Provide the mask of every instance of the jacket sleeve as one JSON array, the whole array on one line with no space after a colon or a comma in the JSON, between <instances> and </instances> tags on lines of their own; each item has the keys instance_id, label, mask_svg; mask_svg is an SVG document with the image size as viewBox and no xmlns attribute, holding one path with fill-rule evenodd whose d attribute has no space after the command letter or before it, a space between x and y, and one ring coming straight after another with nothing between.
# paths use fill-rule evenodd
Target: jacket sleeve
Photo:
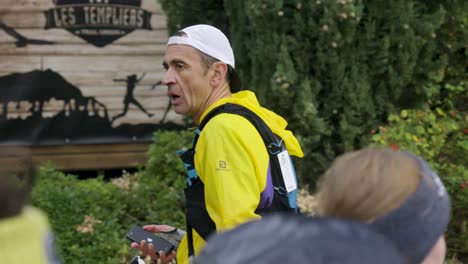
<instances>
[{"instance_id":1,"label":"jacket sleeve","mask_svg":"<svg viewBox=\"0 0 468 264\"><path fill-rule=\"evenodd\" d=\"M205 202L208 213L216 225L217 231L230 228L243 222L261 217L254 213L260 201L260 194L265 189L268 166L268 155L262 139L254 126L246 119L238 115L224 113L213 118L203 129L196 147L195 160L195 167L200 178L204 184L205 192Z\"/></svg>"}]
</instances>

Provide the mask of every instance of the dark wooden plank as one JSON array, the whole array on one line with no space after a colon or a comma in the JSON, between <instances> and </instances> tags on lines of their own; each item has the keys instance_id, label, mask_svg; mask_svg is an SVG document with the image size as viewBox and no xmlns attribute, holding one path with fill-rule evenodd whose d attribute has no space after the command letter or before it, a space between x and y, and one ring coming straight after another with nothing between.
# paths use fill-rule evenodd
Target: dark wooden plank
<instances>
[{"instance_id":1,"label":"dark wooden plank","mask_svg":"<svg viewBox=\"0 0 468 264\"><path fill-rule=\"evenodd\" d=\"M146 166L147 156L146 152L129 152L119 153L103 152L105 153L77 154L63 154L54 156L48 155L34 156L33 159L36 164L42 164L46 162L51 164L56 168L60 170L69 170L92 169L105 169L120 168Z\"/></svg>"},{"instance_id":2,"label":"dark wooden plank","mask_svg":"<svg viewBox=\"0 0 468 264\"><path fill-rule=\"evenodd\" d=\"M146 164L149 143L140 143L138 144L107 144L85 145L70 145L52 146L32 147L29 152L32 156L34 164L39 165L48 162L52 164L58 169L65 169L69 170L76 169L97 169L120 168L142 166ZM19 168L25 166L25 161L17 153L26 153L24 147L6 146L2 146L2 154L0 157L0 166L3 168ZM8 153L16 154L13 156L8 156Z\"/></svg>"},{"instance_id":3,"label":"dark wooden plank","mask_svg":"<svg viewBox=\"0 0 468 264\"><path fill-rule=\"evenodd\" d=\"M25 153L24 149L28 150L32 155L43 155L48 154L52 155L61 154L93 153L114 152L136 152L147 151L149 144L147 143L133 143L131 144L118 143L114 144L101 144L77 145L69 144L71 145L48 146L22 147L24 146L2 146L2 153L7 153L2 155L1 157L8 156L12 156L8 153L19 153L17 152Z\"/></svg>"}]
</instances>

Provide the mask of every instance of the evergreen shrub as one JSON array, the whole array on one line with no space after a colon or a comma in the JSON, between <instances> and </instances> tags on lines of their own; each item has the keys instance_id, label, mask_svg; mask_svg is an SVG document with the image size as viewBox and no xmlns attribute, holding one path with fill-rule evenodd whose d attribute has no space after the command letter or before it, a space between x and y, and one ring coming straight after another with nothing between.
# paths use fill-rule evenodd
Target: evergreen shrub
<instances>
[{"instance_id":1,"label":"evergreen shrub","mask_svg":"<svg viewBox=\"0 0 468 264\"><path fill-rule=\"evenodd\" d=\"M157 0L161 5L167 17L167 24L170 35L185 27L196 24L207 24L214 25L226 34L229 35L229 30L228 19L224 11L224 5L223 0Z\"/></svg>"},{"instance_id":2,"label":"evergreen shrub","mask_svg":"<svg viewBox=\"0 0 468 264\"><path fill-rule=\"evenodd\" d=\"M236 70L240 72L245 87L256 92L260 102L286 118L303 146L305 157L297 167L299 176L304 184L314 187L315 181L329 165L330 161L344 152L363 147L369 143L368 131L387 120L388 115L397 113L402 109L420 107L445 84L455 79L460 80L466 79L468 52L466 48L468 37L467 5L464 0L440 1L405 0L385 1L354 0L312 1L284 0L252 0L248 1L222 0L197 1L181 0L172 1L159 0L168 17L168 25L172 32L193 23L210 23L223 29L229 36L236 55Z\"/></svg>"}]
</instances>

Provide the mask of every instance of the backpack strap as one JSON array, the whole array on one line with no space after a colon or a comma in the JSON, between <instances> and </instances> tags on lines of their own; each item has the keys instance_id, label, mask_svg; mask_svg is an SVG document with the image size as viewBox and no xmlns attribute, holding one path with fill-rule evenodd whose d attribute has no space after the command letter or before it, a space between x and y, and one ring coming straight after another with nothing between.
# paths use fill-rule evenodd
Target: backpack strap
<instances>
[{"instance_id":1,"label":"backpack strap","mask_svg":"<svg viewBox=\"0 0 468 264\"><path fill-rule=\"evenodd\" d=\"M224 113L236 114L242 116L252 123L257 130L260 134L264 142L267 147L272 143L276 145L280 143L272 132L262 119L249 109L243 106L235 104L227 103L222 105L215 108L206 115L202 122L199 126L196 133L193 144L193 148L195 148L197 142L200 134L202 130L209 121L214 117L219 114Z\"/></svg>"}]
</instances>

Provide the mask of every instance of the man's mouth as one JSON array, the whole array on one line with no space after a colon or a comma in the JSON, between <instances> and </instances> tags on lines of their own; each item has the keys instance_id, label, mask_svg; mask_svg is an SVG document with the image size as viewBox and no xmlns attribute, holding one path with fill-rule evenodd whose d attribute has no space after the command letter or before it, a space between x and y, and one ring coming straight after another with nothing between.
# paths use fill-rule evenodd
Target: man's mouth
<instances>
[{"instance_id":1,"label":"man's mouth","mask_svg":"<svg viewBox=\"0 0 468 264\"><path fill-rule=\"evenodd\" d=\"M181 97L179 95L171 94L169 96L171 103L172 104L174 105L179 103L180 100L179 100Z\"/></svg>"},{"instance_id":2,"label":"man's mouth","mask_svg":"<svg viewBox=\"0 0 468 264\"><path fill-rule=\"evenodd\" d=\"M176 93L169 88L167 94L170 99L171 104L177 104L181 97L178 93Z\"/></svg>"}]
</instances>

